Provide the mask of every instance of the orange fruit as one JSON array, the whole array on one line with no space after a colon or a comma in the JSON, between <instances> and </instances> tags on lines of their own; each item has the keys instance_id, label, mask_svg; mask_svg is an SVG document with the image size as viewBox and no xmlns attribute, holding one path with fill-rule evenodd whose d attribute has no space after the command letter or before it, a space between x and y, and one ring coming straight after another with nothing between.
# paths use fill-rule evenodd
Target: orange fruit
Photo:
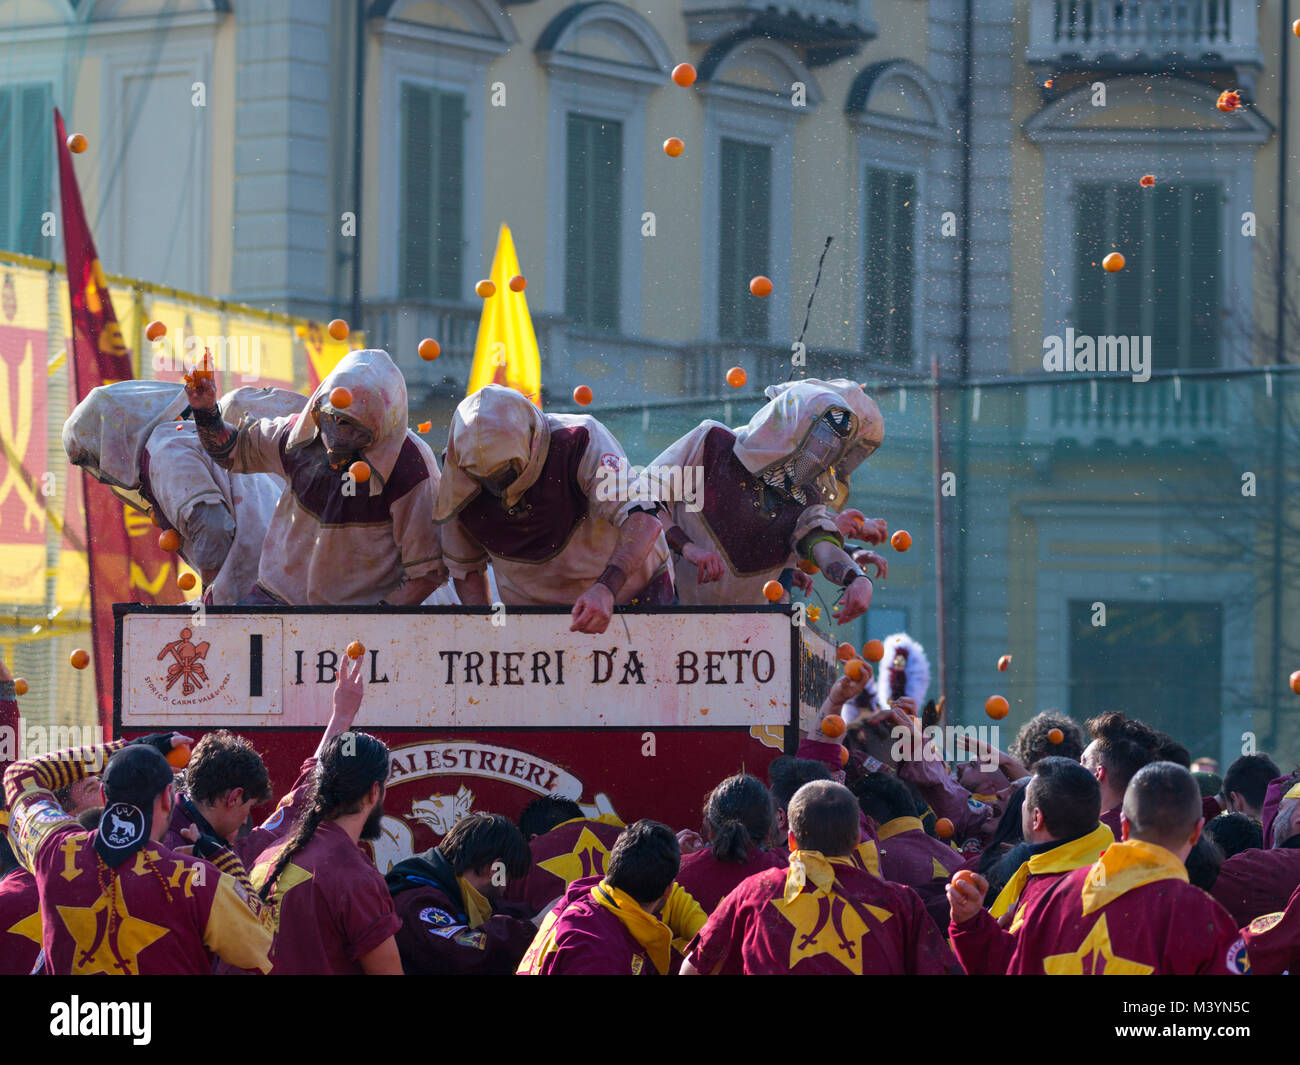
<instances>
[{"instance_id":1,"label":"orange fruit","mask_svg":"<svg viewBox=\"0 0 1300 1065\"><path fill-rule=\"evenodd\" d=\"M1300 37L1300 19L1299 19L1292 23L1292 31L1296 36Z\"/></svg>"},{"instance_id":2,"label":"orange fruit","mask_svg":"<svg viewBox=\"0 0 1300 1065\"><path fill-rule=\"evenodd\" d=\"M88 146L88 142L85 136L78 134L72 134L67 139L67 146L70 152L77 154L84 152Z\"/></svg>"},{"instance_id":3,"label":"orange fruit","mask_svg":"<svg viewBox=\"0 0 1300 1065\"><path fill-rule=\"evenodd\" d=\"M367 462L359 460L351 464L348 469L349 474L353 477L354 482L359 484L367 482L371 475L371 469Z\"/></svg>"},{"instance_id":4,"label":"orange fruit","mask_svg":"<svg viewBox=\"0 0 1300 1065\"><path fill-rule=\"evenodd\" d=\"M589 405L593 399L593 393L591 387L584 385L580 385L574 389L573 396L573 400L577 405L584 406Z\"/></svg>"},{"instance_id":5,"label":"orange fruit","mask_svg":"<svg viewBox=\"0 0 1300 1065\"><path fill-rule=\"evenodd\" d=\"M437 359L440 353L440 345L435 339L426 337L420 341L417 349L420 358L426 361L431 361Z\"/></svg>"},{"instance_id":6,"label":"orange fruit","mask_svg":"<svg viewBox=\"0 0 1300 1065\"><path fill-rule=\"evenodd\" d=\"M1012 657L1012 656L1008 654L1000 657L997 663L997 669L1004 672L1008 670Z\"/></svg>"},{"instance_id":7,"label":"orange fruit","mask_svg":"<svg viewBox=\"0 0 1300 1065\"><path fill-rule=\"evenodd\" d=\"M1049 742L1055 745L1063 742L1064 738L1064 734L1062 730L1058 728L1052 728L1047 735Z\"/></svg>"},{"instance_id":8,"label":"orange fruit","mask_svg":"<svg viewBox=\"0 0 1300 1065\"><path fill-rule=\"evenodd\" d=\"M1043 83L1044 87L1049 89L1053 87L1053 79L1048 78Z\"/></svg>"},{"instance_id":9,"label":"orange fruit","mask_svg":"<svg viewBox=\"0 0 1300 1065\"><path fill-rule=\"evenodd\" d=\"M476 282L475 291L478 296L485 299L495 295L496 289L495 283L487 278Z\"/></svg>"},{"instance_id":10,"label":"orange fruit","mask_svg":"<svg viewBox=\"0 0 1300 1065\"><path fill-rule=\"evenodd\" d=\"M832 738L836 738L844 734L846 730L846 724L842 716L831 714L822 719L820 728L823 734Z\"/></svg>"},{"instance_id":11,"label":"orange fruit","mask_svg":"<svg viewBox=\"0 0 1300 1065\"><path fill-rule=\"evenodd\" d=\"M966 881L971 882L974 886L976 874L972 871L968 869L961 869L956 872L951 879L950 883L955 884L962 881Z\"/></svg>"},{"instance_id":12,"label":"orange fruit","mask_svg":"<svg viewBox=\"0 0 1300 1065\"><path fill-rule=\"evenodd\" d=\"M345 320L336 318L330 321L327 328L328 333L334 340L339 341L346 340L349 335L350 331L349 325Z\"/></svg>"},{"instance_id":13,"label":"orange fruit","mask_svg":"<svg viewBox=\"0 0 1300 1065\"><path fill-rule=\"evenodd\" d=\"M947 818L939 818L935 823L935 831L937 836L942 839L949 839L954 835L955 827L951 820Z\"/></svg>"},{"instance_id":14,"label":"orange fruit","mask_svg":"<svg viewBox=\"0 0 1300 1065\"><path fill-rule=\"evenodd\" d=\"M197 582L195 575L189 572L183 572L177 576L177 585L181 590L188 591L194 588Z\"/></svg>"},{"instance_id":15,"label":"orange fruit","mask_svg":"<svg viewBox=\"0 0 1300 1065\"><path fill-rule=\"evenodd\" d=\"M162 532L157 541L159 549L165 552L175 552L181 547L181 539L179 533L175 530L169 529Z\"/></svg>"},{"instance_id":16,"label":"orange fruit","mask_svg":"<svg viewBox=\"0 0 1300 1065\"><path fill-rule=\"evenodd\" d=\"M1240 93L1235 90L1226 90L1220 94L1216 103L1217 108L1222 112L1227 113L1232 113L1241 107L1241 100Z\"/></svg>"},{"instance_id":17,"label":"orange fruit","mask_svg":"<svg viewBox=\"0 0 1300 1065\"><path fill-rule=\"evenodd\" d=\"M508 286L511 291L518 293L524 291L527 283L526 278L522 275L517 274L511 277L508 282Z\"/></svg>"},{"instance_id":18,"label":"orange fruit","mask_svg":"<svg viewBox=\"0 0 1300 1065\"><path fill-rule=\"evenodd\" d=\"M669 137L663 144L663 150L669 156L675 158L681 156L684 150L684 143L679 137Z\"/></svg>"},{"instance_id":19,"label":"orange fruit","mask_svg":"<svg viewBox=\"0 0 1300 1065\"><path fill-rule=\"evenodd\" d=\"M365 654L365 647L359 640L353 640L347 645L346 652L348 656L353 659L357 659L361 657Z\"/></svg>"},{"instance_id":20,"label":"orange fruit","mask_svg":"<svg viewBox=\"0 0 1300 1065\"><path fill-rule=\"evenodd\" d=\"M855 682L862 680L864 668L867 668L865 663L857 658L848 661L845 665L845 675L851 680Z\"/></svg>"},{"instance_id":21,"label":"orange fruit","mask_svg":"<svg viewBox=\"0 0 1300 1065\"><path fill-rule=\"evenodd\" d=\"M891 537L891 545L896 551L903 552L907 551L912 544L912 539L909 533L904 530L897 530Z\"/></svg>"},{"instance_id":22,"label":"orange fruit","mask_svg":"<svg viewBox=\"0 0 1300 1065\"><path fill-rule=\"evenodd\" d=\"M157 319L149 323L145 330L145 335L146 339L152 342L157 340L166 335L167 330L165 324Z\"/></svg>"},{"instance_id":23,"label":"orange fruit","mask_svg":"<svg viewBox=\"0 0 1300 1065\"><path fill-rule=\"evenodd\" d=\"M165 757L170 766L176 769L183 769L188 765L191 755L191 746L187 743L181 743L173 746L167 753Z\"/></svg>"},{"instance_id":24,"label":"orange fruit","mask_svg":"<svg viewBox=\"0 0 1300 1065\"><path fill-rule=\"evenodd\" d=\"M750 280L749 285L749 290L755 297L764 298L771 294L773 290L773 285L770 279L763 275L757 275Z\"/></svg>"},{"instance_id":25,"label":"orange fruit","mask_svg":"<svg viewBox=\"0 0 1300 1065\"><path fill-rule=\"evenodd\" d=\"M843 642L838 645L837 650L837 658L841 661L847 662L856 656L855 648L849 642Z\"/></svg>"},{"instance_id":26,"label":"orange fruit","mask_svg":"<svg viewBox=\"0 0 1300 1065\"><path fill-rule=\"evenodd\" d=\"M807 559L802 559L799 563L799 569L803 572L809 575L814 575L819 572L819 567L813 562Z\"/></svg>"},{"instance_id":27,"label":"orange fruit","mask_svg":"<svg viewBox=\"0 0 1300 1065\"><path fill-rule=\"evenodd\" d=\"M345 387L340 386L332 389L329 395L329 402L332 407L340 410L348 408L352 404L353 398L352 393Z\"/></svg>"},{"instance_id":28,"label":"orange fruit","mask_svg":"<svg viewBox=\"0 0 1300 1065\"><path fill-rule=\"evenodd\" d=\"M770 580L764 584L762 591L765 598L771 602L776 602L780 600L785 593L784 588L779 581L774 580Z\"/></svg>"},{"instance_id":29,"label":"orange fruit","mask_svg":"<svg viewBox=\"0 0 1300 1065\"><path fill-rule=\"evenodd\" d=\"M1155 176L1152 174L1144 174L1139 180L1140 186L1147 188L1154 187L1156 180Z\"/></svg>"},{"instance_id":30,"label":"orange fruit","mask_svg":"<svg viewBox=\"0 0 1300 1065\"><path fill-rule=\"evenodd\" d=\"M696 70L692 64L684 62L674 67L671 76L673 81L678 85L682 87L689 87L695 82L697 75Z\"/></svg>"},{"instance_id":31,"label":"orange fruit","mask_svg":"<svg viewBox=\"0 0 1300 1065\"><path fill-rule=\"evenodd\" d=\"M840 749L840 758L842 766L847 765L850 759L849 751L847 747L841 746Z\"/></svg>"},{"instance_id":32,"label":"orange fruit","mask_svg":"<svg viewBox=\"0 0 1300 1065\"><path fill-rule=\"evenodd\" d=\"M417 433L426 434L430 432L432 428L432 424L431 421L425 421L417 424Z\"/></svg>"},{"instance_id":33,"label":"orange fruit","mask_svg":"<svg viewBox=\"0 0 1300 1065\"><path fill-rule=\"evenodd\" d=\"M882 660L884 656L884 651L883 644L880 640L872 639L867 642L863 648L863 655L869 662L878 662Z\"/></svg>"},{"instance_id":34,"label":"orange fruit","mask_svg":"<svg viewBox=\"0 0 1300 1065\"><path fill-rule=\"evenodd\" d=\"M1009 713L1009 703L1002 695L995 695L990 697L986 700L985 707L986 712L989 717L998 720L1003 718Z\"/></svg>"},{"instance_id":35,"label":"orange fruit","mask_svg":"<svg viewBox=\"0 0 1300 1065\"><path fill-rule=\"evenodd\" d=\"M20 677L14 679L15 693L19 696L23 696L28 692L29 688L28 682L24 679Z\"/></svg>"},{"instance_id":36,"label":"orange fruit","mask_svg":"<svg viewBox=\"0 0 1300 1065\"><path fill-rule=\"evenodd\" d=\"M814 622L818 621L820 616L820 607L816 606L809 606L806 612L808 620Z\"/></svg>"},{"instance_id":37,"label":"orange fruit","mask_svg":"<svg viewBox=\"0 0 1300 1065\"><path fill-rule=\"evenodd\" d=\"M1126 263L1124 256L1117 252L1110 252L1102 260L1103 269L1109 272L1117 272L1123 269Z\"/></svg>"},{"instance_id":38,"label":"orange fruit","mask_svg":"<svg viewBox=\"0 0 1300 1065\"><path fill-rule=\"evenodd\" d=\"M1300 670L1291 673L1289 680L1290 686L1293 692L1300 694Z\"/></svg>"},{"instance_id":39,"label":"orange fruit","mask_svg":"<svg viewBox=\"0 0 1300 1065\"><path fill-rule=\"evenodd\" d=\"M70 663L75 669L82 670L86 668L90 661L90 655L83 649L75 649L70 656Z\"/></svg>"},{"instance_id":40,"label":"orange fruit","mask_svg":"<svg viewBox=\"0 0 1300 1065\"><path fill-rule=\"evenodd\" d=\"M741 388L747 383L747 372L742 368L737 366L728 369L725 379L727 384L734 388Z\"/></svg>"}]
</instances>

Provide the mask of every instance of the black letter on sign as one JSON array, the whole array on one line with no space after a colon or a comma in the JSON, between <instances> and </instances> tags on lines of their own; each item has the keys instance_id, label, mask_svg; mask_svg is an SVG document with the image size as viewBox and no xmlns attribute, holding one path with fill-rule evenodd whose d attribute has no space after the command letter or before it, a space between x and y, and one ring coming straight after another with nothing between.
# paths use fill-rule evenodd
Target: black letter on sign
<instances>
[{"instance_id":1,"label":"black letter on sign","mask_svg":"<svg viewBox=\"0 0 1300 1065\"><path fill-rule=\"evenodd\" d=\"M318 674L317 684L334 683L337 675L337 656L334 651L328 649L318 652L317 670Z\"/></svg>"},{"instance_id":2,"label":"black letter on sign","mask_svg":"<svg viewBox=\"0 0 1300 1065\"><path fill-rule=\"evenodd\" d=\"M775 670L775 664L771 652L764 650L754 651L751 663L752 671L755 679L762 683L770 682ZM766 660L766 676L762 675L763 667L761 663Z\"/></svg>"},{"instance_id":3,"label":"black letter on sign","mask_svg":"<svg viewBox=\"0 0 1300 1065\"><path fill-rule=\"evenodd\" d=\"M642 669L642 665L636 652L633 650L629 651L628 659L624 666L623 676L619 683L622 685L628 684L628 679L630 675L635 677L637 684L643 685L645 682Z\"/></svg>"},{"instance_id":4,"label":"black letter on sign","mask_svg":"<svg viewBox=\"0 0 1300 1065\"><path fill-rule=\"evenodd\" d=\"M369 651L371 659L371 672L370 683L386 683L390 681L386 673L381 677L377 675L377 650L373 649Z\"/></svg>"},{"instance_id":5,"label":"black letter on sign","mask_svg":"<svg viewBox=\"0 0 1300 1065\"><path fill-rule=\"evenodd\" d=\"M609 651L593 650L593 684L600 684L609 680L612 675L615 648ZM605 667L603 677L601 673L602 658Z\"/></svg>"},{"instance_id":6,"label":"black letter on sign","mask_svg":"<svg viewBox=\"0 0 1300 1065\"><path fill-rule=\"evenodd\" d=\"M698 657L694 651L684 650L679 653L677 658L678 676L677 684L693 684L698 682L699 676L697 665ZM691 671L689 680L686 675L687 670Z\"/></svg>"},{"instance_id":7,"label":"black letter on sign","mask_svg":"<svg viewBox=\"0 0 1300 1065\"><path fill-rule=\"evenodd\" d=\"M249 693L249 697L258 697L262 696L263 639L261 634L250 634Z\"/></svg>"}]
</instances>

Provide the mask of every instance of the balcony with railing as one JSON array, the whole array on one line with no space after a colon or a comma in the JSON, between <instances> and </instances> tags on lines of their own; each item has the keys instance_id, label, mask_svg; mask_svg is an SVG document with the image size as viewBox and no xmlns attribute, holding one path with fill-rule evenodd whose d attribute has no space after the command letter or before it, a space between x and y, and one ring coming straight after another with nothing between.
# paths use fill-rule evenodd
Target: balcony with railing
<instances>
[{"instance_id":1,"label":"balcony with railing","mask_svg":"<svg viewBox=\"0 0 1300 1065\"><path fill-rule=\"evenodd\" d=\"M1238 73L1261 70L1263 62L1258 33L1258 4L1253 0L1030 0L1030 23L1026 62L1061 69L1157 70L1198 68L1228 69Z\"/></svg>"}]
</instances>

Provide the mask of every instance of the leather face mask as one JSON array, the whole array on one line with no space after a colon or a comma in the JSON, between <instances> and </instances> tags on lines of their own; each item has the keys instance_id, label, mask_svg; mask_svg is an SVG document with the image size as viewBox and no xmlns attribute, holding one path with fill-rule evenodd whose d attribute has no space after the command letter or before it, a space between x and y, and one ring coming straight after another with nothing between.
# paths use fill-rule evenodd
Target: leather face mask
<instances>
[{"instance_id":1,"label":"leather face mask","mask_svg":"<svg viewBox=\"0 0 1300 1065\"><path fill-rule=\"evenodd\" d=\"M326 405L317 411L316 418L322 442L326 450L330 467L339 468L361 458L363 450L373 442L373 435L361 425Z\"/></svg>"}]
</instances>

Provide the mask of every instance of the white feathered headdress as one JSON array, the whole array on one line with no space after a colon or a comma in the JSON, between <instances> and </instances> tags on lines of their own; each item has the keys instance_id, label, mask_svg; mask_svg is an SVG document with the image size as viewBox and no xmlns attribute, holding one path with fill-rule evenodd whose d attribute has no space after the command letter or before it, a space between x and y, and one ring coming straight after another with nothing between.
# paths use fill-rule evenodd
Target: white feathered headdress
<instances>
[{"instance_id":1,"label":"white feathered headdress","mask_svg":"<svg viewBox=\"0 0 1300 1065\"><path fill-rule=\"evenodd\" d=\"M878 709L886 709L896 699L905 695L915 701L919 713L924 704L930 681L930 667L923 647L906 633L901 632L887 636L883 642L884 654L878 668L878 676L876 680L876 705Z\"/></svg>"}]
</instances>

